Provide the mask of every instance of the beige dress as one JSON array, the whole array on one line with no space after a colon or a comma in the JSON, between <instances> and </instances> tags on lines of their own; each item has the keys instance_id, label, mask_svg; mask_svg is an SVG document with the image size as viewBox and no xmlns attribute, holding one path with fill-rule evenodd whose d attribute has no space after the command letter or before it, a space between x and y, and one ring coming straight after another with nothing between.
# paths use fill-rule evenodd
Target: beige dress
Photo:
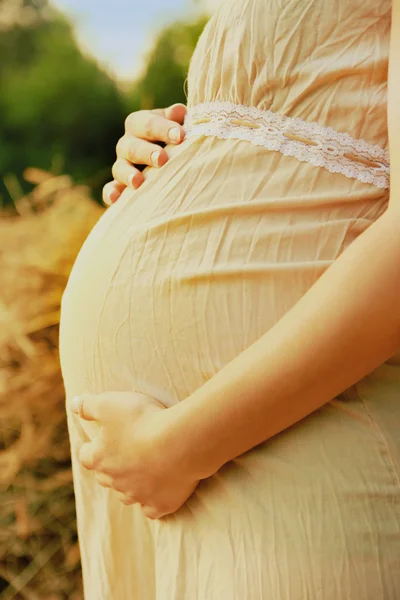
<instances>
[{"instance_id":1,"label":"beige dress","mask_svg":"<svg viewBox=\"0 0 400 600\"><path fill-rule=\"evenodd\" d=\"M204 30L191 63L188 84L187 140L180 146L167 149L172 159L160 170L148 170L145 184L136 192L129 190L101 217L82 246L63 297L59 352L68 401L76 394L131 390L151 395L169 406L182 401L264 333L294 305L347 246L386 210L389 190L386 108L391 1L383 0L225 0ZM202 483L183 508L166 521L147 521L138 505L124 507L111 491L98 486L92 474L77 463L78 446L91 435L91 426L69 416L77 514L86 600L400 600L400 360L394 357L369 376L300 423L221 468L217 474Z\"/></svg>"}]
</instances>

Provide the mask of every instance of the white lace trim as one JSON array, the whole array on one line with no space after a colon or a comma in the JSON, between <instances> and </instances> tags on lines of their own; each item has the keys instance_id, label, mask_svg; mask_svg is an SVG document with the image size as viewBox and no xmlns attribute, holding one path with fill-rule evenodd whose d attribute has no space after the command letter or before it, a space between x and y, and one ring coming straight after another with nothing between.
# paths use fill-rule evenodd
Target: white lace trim
<instances>
[{"instance_id":1,"label":"white lace trim","mask_svg":"<svg viewBox=\"0 0 400 600\"><path fill-rule=\"evenodd\" d=\"M238 139L248 141L255 145L278 151L287 156L292 156L303 162L308 162L334 173L340 173L349 178L356 179L364 183L370 183L380 188L390 188L390 173L389 152L378 145L373 145L363 140L354 138L347 134L338 132L329 127L323 127L317 124L275 113L269 110L263 111L253 107L248 107L227 102L212 102L195 105L189 109L185 121L186 136L197 135L214 136L221 139Z\"/></svg>"}]
</instances>

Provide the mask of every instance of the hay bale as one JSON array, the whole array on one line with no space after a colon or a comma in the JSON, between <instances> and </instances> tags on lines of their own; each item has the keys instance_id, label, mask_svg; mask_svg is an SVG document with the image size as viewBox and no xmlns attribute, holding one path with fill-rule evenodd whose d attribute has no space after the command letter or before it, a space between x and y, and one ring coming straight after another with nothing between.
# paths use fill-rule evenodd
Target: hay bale
<instances>
[{"instance_id":1,"label":"hay bale","mask_svg":"<svg viewBox=\"0 0 400 600\"><path fill-rule=\"evenodd\" d=\"M51 177L39 171L30 170L31 179L40 183L24 201L24 216L0 216L0 419L1 423L0 452L1 493L0 504L0 600L19 599L36 600L65 599L78 600L82 598L69 446L66 424L64 391L58 356L58 332L61 297L74 260L85 238L104 210L91 199L86 188L73 185L68 177Z\"/></svg>"}]
</instances>

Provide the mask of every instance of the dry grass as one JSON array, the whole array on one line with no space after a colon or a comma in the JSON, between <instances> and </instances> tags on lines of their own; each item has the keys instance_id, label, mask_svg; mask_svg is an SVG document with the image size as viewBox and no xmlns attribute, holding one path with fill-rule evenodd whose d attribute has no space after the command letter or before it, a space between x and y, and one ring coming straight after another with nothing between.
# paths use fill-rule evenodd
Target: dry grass
<instances>
[{"instance_id":1,"label":"dry grass","mask_svg":"<svg viewBox=\"0 0 400 600\"><path fill-rule=\"evenodd\" d=\"M64 391L58 356L58 329L61 297L72 265L85 238L103 211L90 197L87 188L73 186L69 177L51 177L41 171L30 169L25 176L36 185L32 194L15 202L19 216L0 215L0 479L1 488L0 509L0 600L20 599L27 600L82 599L79 554L77 540L69 445L66 426Z\"/></svg>"}]
</instances>

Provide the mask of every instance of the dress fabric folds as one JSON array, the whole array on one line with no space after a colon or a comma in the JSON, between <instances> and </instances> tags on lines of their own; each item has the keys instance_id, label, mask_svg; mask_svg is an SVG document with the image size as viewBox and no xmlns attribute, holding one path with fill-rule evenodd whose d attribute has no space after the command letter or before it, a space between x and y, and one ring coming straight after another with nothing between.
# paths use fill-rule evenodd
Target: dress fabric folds
<instances>
[{"instance_id":1,"label":"dress fabric folds","mask_svg":"<svg viewBox=\"0 0 400 600\"><path fill-rule=\"evenodd\" d=\"M129 190L101 216L80 250L62 299L59 354L68 403L74 395L112 391L135 391L153 396L168 406L182 401L273 326L298 301L335 259L385 211L390 193L384 179L353 177L247 138L252 108L262 114L278 115L276 135L281 136L285 115L294 126L310 122L360 141L355 154L367 146L376 148L376 169L387 175L387 77L392 2L385 0L224 0L203 31L191 62L188 80L188 107L193 115L201 104L213 111L222 106L240 107L240 118L229 124L232 133L221 138L211 129L200 132L188 117L188 136L180 146L166 147L171 159L163 168L145 170L146 181L138 191ZM202 483L180 511L160 521L147 520L138 505L123 506L112 491L99 486L93 474L78 464L79 446L90 438L96 426L68 415L85 598L92 600L400 600L400 353L303 421L234 460Z\"/></svg>"}]
</instances>

